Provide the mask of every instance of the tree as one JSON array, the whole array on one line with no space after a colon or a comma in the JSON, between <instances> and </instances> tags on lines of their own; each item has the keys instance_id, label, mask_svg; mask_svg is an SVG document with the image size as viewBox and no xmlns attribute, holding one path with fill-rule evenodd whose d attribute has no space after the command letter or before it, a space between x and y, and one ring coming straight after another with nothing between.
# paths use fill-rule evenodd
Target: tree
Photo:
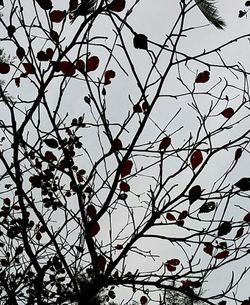
<instances>
[{"instance_id":1,"label":"tree","mask_svg":"<svg viewBox=\"0 0 250 305\"><path fill-rule=\"evenodd\" d=\"M161 304L165 293L173 293L181 298L209 304L249 304L248 291L242 292L240 288L248 274L249 234L248 182L249 122L248 68L237 60L233 64L226 53L231 47L236 54L249 38L249 33L215 46L211 42L206 46L198 46L196 32L206 35L208 29L194 23L190 16L198 12L196 3L182 0L171 8L169 22L164 29L157 26L162 9L157 5L159 16L149 25L157 27L154 32L147 33L147 24L143 24L144 34L139 23L149 2L117 0L84 1L89 8L84 14L77 1L33 0L28 3L23 0L11 0L3 6L1 38L3 49L12 56L13 49L17 58L13 61L0 63L0 72L5 81L1 86L1 160L0 264L1 304L82 304L86 305L107 304L129 304L133 301L142 304ZM224 278L213 286L214 276ZM221 32L212 27L214 35ZM242 187L242 177L248 184ZM197 48L192 51L192 46L196 42Z\"/></svg>"}]
</instances>

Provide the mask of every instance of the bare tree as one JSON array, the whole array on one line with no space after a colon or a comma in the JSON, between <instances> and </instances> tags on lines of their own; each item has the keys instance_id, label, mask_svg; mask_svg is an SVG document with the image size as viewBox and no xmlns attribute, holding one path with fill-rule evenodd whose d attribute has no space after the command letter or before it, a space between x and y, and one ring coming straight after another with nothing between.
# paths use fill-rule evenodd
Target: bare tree
<instances>
[{"instance_id":1,"label":"bare tree","mask_svg":"<svg viewBox=\"0 0 250 305\"><path fill-rule=\"evenodd\" d=\"M249 89L247 68L236 59L233 64L226 54L231 47L237 53L237 47L249 39L249 34L243 34L228 42L194 51L189 47L195 42L192 35L198 32L205 36L208 29L193 23L189 16L197 10L197 2L182 0L173 7L174 21L169 21L168 29L155 28L155 35L137 30L138 20L142 20L145 2L141 0L60 1L50 0L12 0L4 2L1 20L1 46L12 56L12 49L16 55L15 61L0 63L0 72L5 81L1 86L1 138L0 159L1 163L0 262L0 304L81 304L88 305L120 303L161 304L166 293L173 293L181 298L211 304L231 302L247 305L249 296L240 291L249 270L246 260L249 253L249 230L250 214L248 206L250 183L248 164L249 154ZM214 11L220 26L225 25ZM215 277L224 279L213 285ZM150 21L156 28L158 20Z\"/></svg>"}]
</instances>

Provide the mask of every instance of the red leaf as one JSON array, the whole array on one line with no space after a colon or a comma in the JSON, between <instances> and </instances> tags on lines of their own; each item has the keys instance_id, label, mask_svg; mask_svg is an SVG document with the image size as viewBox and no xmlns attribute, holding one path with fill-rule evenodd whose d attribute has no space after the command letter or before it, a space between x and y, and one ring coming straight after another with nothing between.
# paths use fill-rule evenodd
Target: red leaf
<instances>
[{"instance_id":1,"label":"red leaf","mask_svg":"<svg viewBox=\"0 0 250 305\"><path fill-rule=\"evenodd\" d=\"M15 204L14 206L13 204L13 209L16 210L20 210L21 209L20 206Z\"/></svg>"},{"instance_id":2,"label":"red leaf","mask_svg":"<svg viewBox=\"0 0 250 305\"><path fill-rule=\"evenodd\" d=\"M39 4L42 9L47 10L52 9L52 1L50 0L36 0L38 4Z\"/></svg>"},{"instance_id":3,"label":"red leaf","mask_svg":"<svg viewBox=\"0 0 250 305\"><path fill-rule=\"evenodd\" d=\"M49 48L47 48L46 53L47 56L49 60L51 60L53 56L54 52L53 49Z\"/></svg>"},{"instance_id":4,"label":"red leaf","mask_svg":"<svg viewBox=\"0 0 250 305\"><path fill-rule=\"evenodd\" d=\"M37 59L40 61L47 61L52 59L54 51L50 48L47 48L46 52L42 51L39 51L37 54Z\"/></svg>"},{"instance_id":5,"label":"red leaf","mask_svg":"<svg viewBox=\"0 0 250 305\"><path fill-rule=\"evenodd\" d=\"M184 220L188 215L188 211L187 210L183 210L179 215L178 219L180 220Z\"/></svg>"},{"instance_id":6,"label":"red leaf","mask_svg":"<svg viewBox=\"0 0 250 305\"><path fill-rule=\"evenodd\" d=\"M219 225L218 228L218 236L223 236L228 234L232 230L232 226L230 221L225 221Z\"/></svg>"},{"instance_id":7,"label":"red leaf","mask_svg":"<svg viewBox=\"0 0 250 305\"><path fill-rule=\"evenodd\" d=\"M11 202L9 198L4 198L3 200L4 204L9 206Z\"/></svg>"},{"instance_id":8,"label":"red leaf","mask_svg":"<svg viewBox=\"0 0 250 305\"><path fill-rule=\"evenodd\" d=\"M123 148L123 147L122 143L120 139L116 138L117 139L114 139L111 145L111 150L113 151L117 151Z\"/></svg>"},{"instance_id":9,"label":"red leaf","mask_svg":"<svg viewBox=\"0 0 250 305\"><path fill-rule=\"evenodd\" d=\"M85 65L83 60L77 60L77 62L75 64L76 69L80 71L80 72L84 72Z\"/></svg>"},{"instance_id":10,"label":"red leaf","mask_svg":"<svg viewBox=\"0 0 250 305\"><path fill-rule=\"evenodd\" d=\"M245 215L243 219L243 221L248 222L250 222L250 213L249 213Z\"/></svg>"},{"instance_id":11,"label":"red leaf","mask_svg":"<svg viewBox=\"0 0 250 305\"><path fill-rule=\"evenodd\" d=\"M77 174L82 176L86 174L86 170L82 169L80 169L77 173Z\"/></svg>"},{"instance_id":12,"label":"red leaf","mask_svg":"<svg viewBox=\"0 0 250 305\"><path fill-rule=\"evenodd\" d=\"M149 107L149 103L146 101L145 100L142 104L142 108L144 113L148 111Z\"/></svg>"},{"instance_id":13,"label":"red leaf","mask_svg":"<svg viewBox=\"0 0 250 305\"><path fill-rule=\"evenodd\" d=\"M202 282L201 284L199 281L195 281L191 283L191 286L194 288L198 288L202 286Z\"/></svg>"},{"instance_id":14,"label":"red leaf","mask_svg":"<svg viewBox=\"0 0 250 305\"><path fill-rule=\"evenodd\" d=\"M196 78L195 82L198 83L205 83L209 80L210 76L210 72L208 71L202 71L204 72L200 72Z\"/></svg>"},{"instance_id":15,"label":"red leaf","mask_svg":"<svg viewBox=\"0 0 250 305\"><path fill-rule=\"evenodd\" d=\"M176 220L175 216L171 213L167 213L166 215L166 219L170 221L175 221Z\"/></svg>"},{"instance_id":16,"label":"red leaf","mask_svg":"<svg viewBox=\"0 0 250 305\"><path fill-rule=\"evenodd\" d=\"M97 56L93 56L89 58L88 59L86 63L86 71L88 72L93 71L97 69L99 65L99 58Z\"/></svg>"},{"instance_id":17,"label":"red leaf","mask_svg":"<svg viewBox=\"0 0 250 305\"><path fill-rule=\"evenodd\" d=\"M186 281L181 281L182 283L182 288L188 288L192 286L193 282L190 280L184 280Z\"/></svg>"},{"instance_id":18,"label":"red leaf","mask_svg":"<svg viewBox=\"0 0 250 305\"><path fill-rule=\"evenodd\" d=\"M113 70L109 70L105 72L104 79L104 85L107 85L111 83L111 80L110 79L115 77L116 74L115 73Z\"/></svg>"},{"instance_id":19,"label":"red leaf","mask_svg":"<svg viewBox=\"0 0 250 305\"><path fill-rule=\"evenodd\" d=\"M171 272L175 271L176 269L176 267L170 264L166 264L167 269Z\"/></svg>"},{"instance_id":20,"label":"red leaf","mask_svg":"<svg viewBox=\"0 0 250 305\"><path fill-rule=\"evenodd\" d=\"M130 191L130 187L129 184L125 183L126 182L121 181L120 186L120 190L125 192L129 192Z\"/></svg>"},{"instance_id":21,"label":"red leaf","mask_svg":"<svg viewBox=\"0 0 250 305\"><path fill-rule=\"evenodd\" d=\"M25 55L25 51L22 47L18 47L16 51L16 55L19 59L21 61Z\"/></svg>"},{"instance_id":22,"label":"red leaf","mask_svg":"<svg viewBox=\"0 0 250 305\"><path fill-rule=\"evenodd\" d=\"M20 87L20 77L16 78L14 80L17 87Z\"/></svg>"},{"instance_id":23,"label":"red leaf","mask_svg":"<svg viewBox=\"0 0 250 305\"><path fill-rule=\"evenodd\" d=\"M37 59L40 61L48 61L49 59L49 58L45 52L43 51L39 51L37 54Z\"/></svg>"},{"instance_id":24,"label":"red leaf","mask_svg":"<svg viewBox=\"0 0 250 305\"><path fill-rule=\"evenodd\" d=\"M53 30L50 30L50 36L53 41L57 43L59 42L59 36L57 32Z\"/></svg>"},{"instance_id":25,"label":"red leaf","mask_svg":"<svg viewBox=\"0 0 250 305\"><path fill-rule=\"evenodd\" d=\"M236 235L235 234L235 239L238 238L240 238L243 234L244 232L244 228L242 227L238 229Z\"/></svg>"},{"instance_id":26,"label":"red leaf","mask_svg":"<svg viewBox=\"0 0 250 305\"><path fill-rule=\"evenodd\" d=\"M52 22L56 23L60 23L65 17L66 16L65 11L57 10L53 10L50 14L50 18Z\"/></svg>"},{"instance_id":27,"label":"red leaf","mask_svg":"<svg viewBox=\"0 0 250 305\"><path fill-rule=\"evenodd\" d=\"M191 165L194 171L194 169L195 169L202 163L203 159L202 152L199 150L197 150L193 152L191 156Z\"/></svg>"},{"instance_id":28,"label":"red leaf","mask_svg":"<svg viewBox=\"0 0 250 305\"><path fill-rule=\"evenodd\" d=\"M78 0L70 0L69 5L69 11L73 11L74 10L78 7Z\"/></svg>"},{"instance_id":29,"label":"red leaf","mask_svg":"<svg viewBox=\"0 0 250 305\"><path fill-rule=\"evenodd\" d=\"M41 240L42 236L43 235L39 232L36 233L36 238L38 241Z\"/></svg>"},{"instance_id":30,"label":"red leaf","mask_svg":"<svg viewBox=\"0 0 250 305\"><path fill-rule=\"evenodd\" d=\"M87 210L86 211L88 216L92 219L95 217L97 212L95 206L91 204L87 206Z\"/></svg>"},{"instance_id":31,"label":"red leaf","mask_svg":"<svg viewBox=\"0 0 250 305\"><path fill-rule=\"evenodd\" d=\"M41 177L37 175L33 175L35 176L31 176L29 179L29 180L33 187L35 187L40 188L41 186Z\"/></svg>"},{"instance_id":32,"label":"red leaf","mask_svg":"<svg viewBox=\"0 0 250 305\"><path fill-rule=\"evenodd\" d=\"M44 155L46 161L49 162L57 161L57 157L50 151L46 151L45 153L45 157Z\"/></svg>"},{"instance_id":33,"label":"red leaf","mask_svg":"<svg viewBox=\"0 0 250 305\"><path fill-rule=\"evenodd\" d=\"M123 245L121 244L117 244L115 248L117 250L122 250L123 249Z\"/></svg>"},{"instance_id":34,"label":"red leaf","mask_svg":"<svg viewBox=\"0 0 250 305\"><path fill-rule=\"evenodd\" d=\"M190 204L191 204L200 198L201 194L201 187L198 185L196 185L192 187L189 191L189 200Z\"/></svg>"},{"instance_id":35,"label":"red leaf","mask_svg":"<svg viewBox=\"0 0 250 305\"><path fill-rule=\"evenodd\" d=\"M142 111L142 109L139 103L135 104L133 107L133 111L136 113L141 113Z\"/></svg>"},{"instance_id":36,"label":"red leaf","mask_svg":"<svg viewBox=\"0 0 250 305\"><path fill-rule=\"evenodd\" d=\"M125 4L126 4L125 0L113 0L112 3L109 4L108 8L112 11L116 12L120 12L125 8Z\"/></svg>"},{"instance_id":37,"label":"red leaf","mask_svg":"<svg viewBox=\"0 0 250 305\"><path fill-rule=\"evenodd\" d=\"M175 266L179 265L180 264L180 260L178 259L171 259L167 261L167 265L168 264Z\"/></svg>"},{"instance_id":38,"label":"red leaf","mask_svg":"<svg viewBox=\"0 0 250 305\"><path fill-rule=\"evenodd\" d=\"M224 109L221 114L226 118L228 119L232 117L234 114L234 110L233 109L229 107L229 108Z\"/></svg>"},{"instance_id":39,"label":"red leaf","mask_svg":"<svg viewBox=\"0 0 250 305\"><path fill-rule=\"evenodd\" d=\"M148 303L148 298L145 296L141 296L140 301L141 305L144 305Z\"/></svg>"},{"instance_id":40,"label":"red leaf","mask_svg":"<svg viewBox=\"0 0 250 305\"><path fill-rule=\"evenodd\" d=\"M237 148L237 150L235 152L235 157L234 158L236 162L241 156L242 154L242 149L241 148Z\"/></svg>"},{"instance_id":41,"label":"red leaf","mask_svg":"<svg viewBox=\"0 0 250 305\"><path fill-rule=\"evenodd\" d=\"M214 246L213 248L213 245L210 243L207 242L203 244L205 245L205 246L203 250L204 250L204 252L212 256Z\"/></svg>"},{"instance_id":42,"label":"red leaf","mask_svg":"<svg viewBox=\"0 0 250 305\"><path fill-rule=\"evenodd\" d=\"M241 304L242 305L250 305L250 299L245 299L247 300L243 300Z\"/></svg>"},{"instance_id":43,"label":"red leaf","mask_svg":"<svg viewBox=\"0 0 250 305\"><path fill-rule=\"evenodd\" d=\"M171 138L167 136L163 138L159 146L159 150L163 150L161 149L165 150L170 146L171 142Z\"/></svg>"},{"instance_id":44,"label":"red leaf","mask_svg":"<svg viewBox=\"0 0 250 305\"><path fill-rule=\"evenodd\" d=\"M75 67L71 62L65 61L61 61L59 64L59 66L60 70L65 74L63 75L69 76L73 76L75 73Z\"/></svg>"},{"instance_id":45,"label":"red leaf","mask_svg":"<svg viewBox=\"0 0 250 305\"><path fill-rule=\"evenodd\" d=\"M11 25L7 27L8 36L11 38L12 38L14 33L15 33L16 29L15 26Z\"/></svg>"},{"instance_id":46,"label":"red leaf","mask_svg":"<svg viewBox=\"0 0 250 305\"><path fill-rule=\"evenodd\" d=\"M97 257L97 264L99 268L99 270L103 272L105 268L106 262L106 258L104 256L100 255Z\"/></svg>"},{"instance_id":47,"label":"red leaf","mask_svg":"<svg viewBox=\"0 0 250 305\"><path fill-rule=\"evenodd\" d=\"M81 175L77 174L76 178L77 176L77 181L80 183L84 181L83 177Z\"/></svg>"},{"instance_id":48,"label":"red leaf","mask_svg":"<svg viewBox=\"0 0 250 305\"><path fill-rule=\"evenodd\" d=\"M96 235L97 235L97 234L100 230L100 226L97 222L93 224L90 230L90 236L93 237Z\"/></svg>"},{"instance_id":49,"label":"red leaf","mask_svg":"<svg viewBox=\"0 0 250 305\"><path fill-rule=\"evenodd\" d=\"M215 255L215 258L218 259L225 259L227 256L228 258L229 252L228 250L225 250Z\"/></svg>"},{"instance_id":50,"label":"red leaf","mask_svg":"<svg viewBox=\"0 0 250 305\"><path fill-rule=\"evenodd\" d=\"M10 67L9 64L5 63L0 63L0 73L2 74L6 74L10 71Z\"/></svg>"},{"instance_id":51,"label":"red leaf","mask_svg":"<svg viewBox=\"0 0 250 305\"><path fill-rule=\"evenodd\" d=\"M132 165L133 167L133 162L130 160L126 160L121 169L121 178L122 178L130 174L131 173Z\"/></svg>"},{"instance_id":52,"label":"red leaf","mask_svg":"<svg viewBox=\"0 0 250 305\"><path fill-rule=\"evenodd\" d=\"M35 69L33 65L34 64L28 63L23 63L24 68L27 74L34 74L35 73Z\"/></svg>"}]
</instances>

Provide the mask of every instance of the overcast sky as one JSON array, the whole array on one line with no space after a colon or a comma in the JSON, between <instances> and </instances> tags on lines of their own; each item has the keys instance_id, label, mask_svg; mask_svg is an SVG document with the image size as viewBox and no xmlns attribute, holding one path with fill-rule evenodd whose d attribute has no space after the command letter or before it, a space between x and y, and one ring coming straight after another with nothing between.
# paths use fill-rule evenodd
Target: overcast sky
<instances>
[{"instance_id":1,"label":"overcast sky","mask_svg":"<svg viewBox=\"0 0 250 305\"><path fill-rule=\"evenodd\" d=\"M225 30L221 31L210 25L205 28L200 28L193 31L187 39L183 39L181 46L182 50L189 54L197 54L205 49L207 50L222 44L231 39L248 32L250 20L245 18L239 19L238 14L239 9L243 9L245 1L227 0L219 0L218 5L221 16L225 19L227 26ZM179 5L178 1L174 0L141 0L134 13L129 19L137 33L142 33L148 36L149 40L162 42L175 20L178 13ZM111 89L107 88L110 103L108 106L110 110L119 108L119 112L111 111L110 118L116 118L127 111L128 103L128 93L131 93L136 99L137 93L134 83L113 64L114 71L116 69L118 77L114 81L114 87ZM78 115L88 111L88 106L83 104L81 110L78 103L72 103L72 101L82 100L84 95L83 89L80 83L76 83L65 97L65 113L69 111ZM225 57L228 63L240 61L249 68L249 41L235 43L234 47L230 46L225 52ZM173 112L177 111L182 106L181 102L171 103L165 110L162 103L159 107L164 110L153 113L160 123L171 117ZM197 8L194 8L190 13L186 20L186 26L190 27L209 23ZM138 66L138 70L143 77L146 65L150 63L148 57L142 53L143 51L133 49L132 55L135 59ZM217 288L218 282L228 280L231 270L225 269L220 274L216 273L216 278L209 283L208 287L213 291ZM101 17L97 22L94 30L97 35L111 35L109 24L104 23ZM218 166L209 168L209 170L203 178L208 184L213 182L213 174L219 175L221 169L225 164L223 163ZM150 243L150 247L164 259L169 248L162 248L162 245L156 242L155 244ZM65 44L71 37L72 31L76 30L81 21L79 18L73 26L66 27L64 32L65 38ZM241 163L235 176L235 181L243 175L248 175L249 170L245 163ZM192 65L193 72L187 71L183 72L190 76L190 83L195 77L195 73L200 69L205 69L202 64ZM189 128L193 122L190 122L190 118L186 111L181 118L181 122L188 125L187 130L183 130L183 138L186 132L188 137ZM167 89L169 94L173 94L180 91L175 78L172 84L170 79ZM128 264L129 268L136 270L141 261L138 257L132 256ZM23 97L28 98L32 98L33 92L28 90L24 92L17 91L13 83L12 89ZM245 285L239 287L239 291L245 296L245 290L249 289L249 284L250 276L245 281ZM86 138L86 140L92 149L96 149L96 144L91 142L92 136L90 133ZM53 100L58 95L51 85L50 90L51 102L53 105ZM13 55L15 51L11 46L6 46L6 51ZM177 121L170 128L173 133L180 123ZM212 70L214 78L221 76L219 71ZM105 56L97 48L93 53L96 51L100 56ZM143 186L138 182L136 193ZM153 267L146 262L144 268ZM134 1L127 0L128 5ZM117 224L122 220L118 217ZM129 138L123 140L129 142ZM244 261L240 267L244 267ZM164 60L162 63L164 70ZM62 8L64 1L61 2ZM249 263L246 259L245 264ZM150 135L146 134L145 138ZM247 159L244 161L249 163ZM234 266L238 269L238 265Z\"/></svg>"}]
</instances>

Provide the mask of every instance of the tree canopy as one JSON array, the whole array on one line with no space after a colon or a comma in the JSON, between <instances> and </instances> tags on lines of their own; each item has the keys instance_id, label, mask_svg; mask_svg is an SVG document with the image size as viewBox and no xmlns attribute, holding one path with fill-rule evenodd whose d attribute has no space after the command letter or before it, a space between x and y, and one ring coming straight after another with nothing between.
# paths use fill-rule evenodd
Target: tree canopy
<instances>
[{"instance_id":1,"label":"tree canopy","mask_svg":"<svg viewBox=\"0 0 250 305\"><path fill-rule=\"evenodd\" d=\"M175 301L190 304L249 305L249 226L250 220L249 197L250 186L249 157L249 68L241 57L242 52L249 48L250 34L243 28L234 38L228 38L227 16L219 12L214 1L183 0L168 4L162 0L155 6L155 0L61 0L11 0L1 2L1 50L0 123L0 303L4 305L45 305L60 304L109 305L113 304L174 305ZM241 19L247 16L248 0L238 15Z\"/></svg>"}]
</instances>

